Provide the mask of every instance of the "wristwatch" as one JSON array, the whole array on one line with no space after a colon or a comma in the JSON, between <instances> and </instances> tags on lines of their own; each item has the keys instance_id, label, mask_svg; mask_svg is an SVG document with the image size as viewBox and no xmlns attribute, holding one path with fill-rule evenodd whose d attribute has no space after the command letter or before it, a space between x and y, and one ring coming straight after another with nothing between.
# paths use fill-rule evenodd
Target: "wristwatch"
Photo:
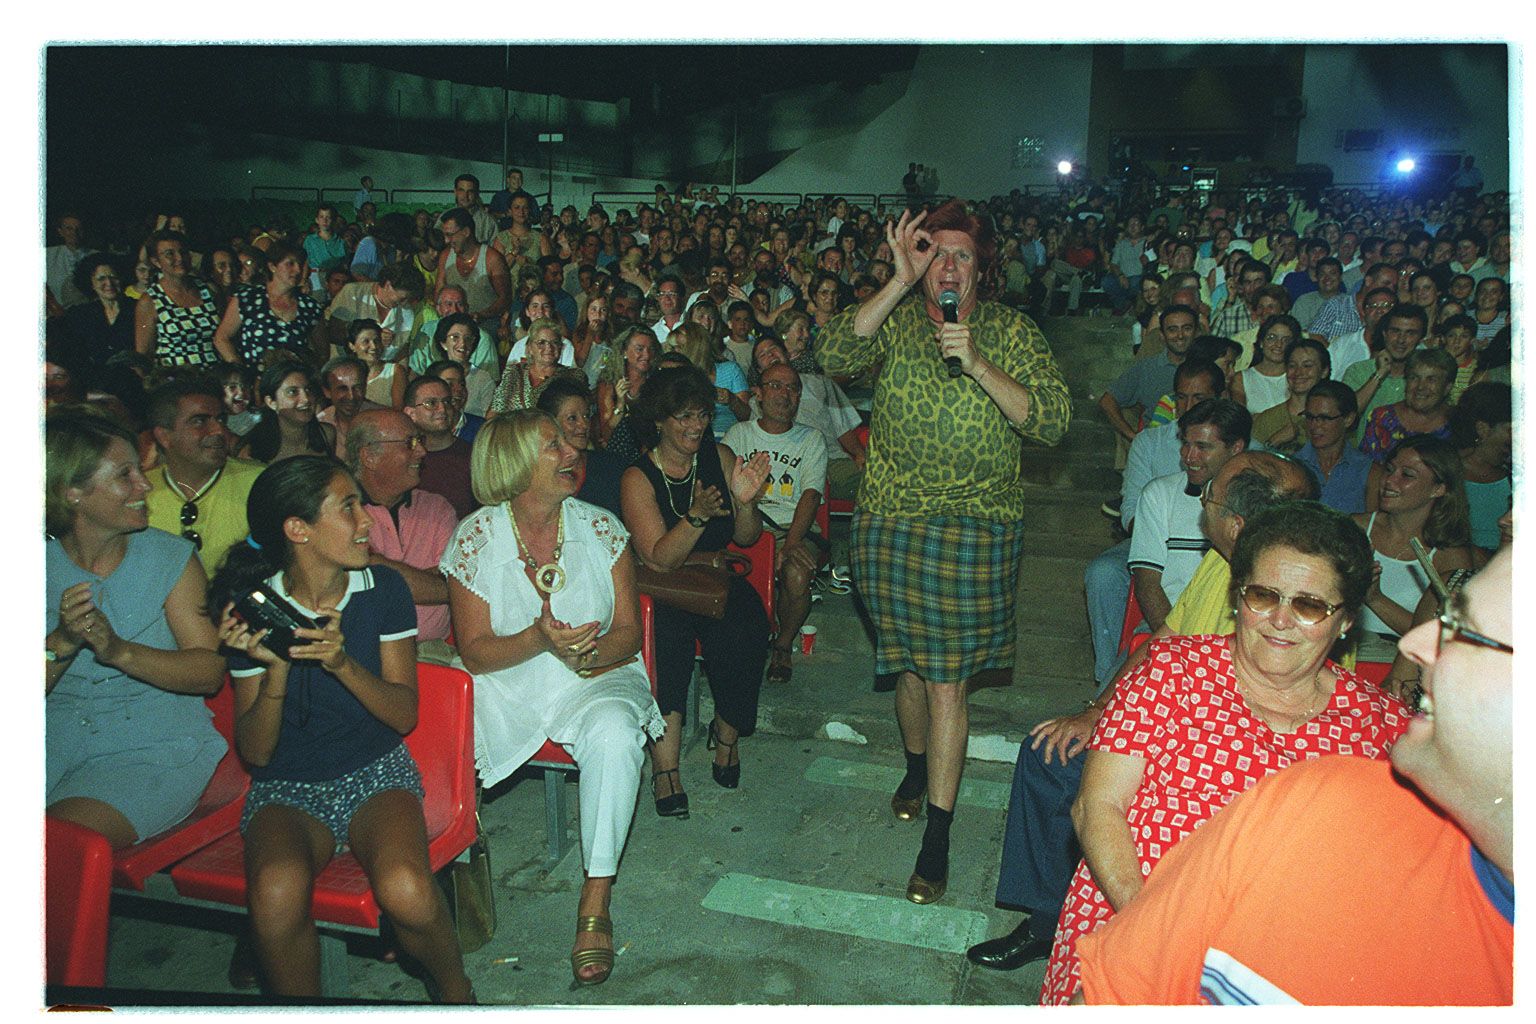
<instances>
[{"instance_id":1,"label":"wristwatch","mask_svg":"<svg viewBox=\"0 0 1536 1024\"><path fill-rule=\"evenodd\" d=\"M703 529L708 525L708 519L705 517L694 516L691 512L684 517L690 525L696 528Z\"/></svg>"}]
</instances>

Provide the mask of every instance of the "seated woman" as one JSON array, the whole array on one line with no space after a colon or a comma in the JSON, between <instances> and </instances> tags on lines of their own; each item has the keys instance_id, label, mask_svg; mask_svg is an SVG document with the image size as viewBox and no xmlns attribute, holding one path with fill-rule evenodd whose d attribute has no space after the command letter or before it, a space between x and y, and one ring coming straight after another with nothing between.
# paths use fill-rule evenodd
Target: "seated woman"
<instances>
[{"instance_id":1,"label":"seated woman","mask_svg":"<svg viewBox=\"0 0 1536 1024\"><path fill-rule=\"evenodd\" d=\"M80 405L53 409L46 421L46 570L45 641L46 813L96 830L118 850L170 828L192 812L227 747L202 699L221 687L224 667L215 632L202 613L206 579L191 542L148 527L147 482L139 469L135 435L105 415Z\"/></svg>"},{"instance_id":2,"label":"seated woman","mask_svg":"<svg viewBox=\"0 0 1536 1024\"><path fill-rule=\"evenodd\" d=\"M1254 416L1251 440L1283 454L1293 455L1306 440L1304 413L1309 394L1314 385L1329 378L1331 364L1326 346L1310 338L1303 337L1291 342L1286 348L1284 357L1288 395L1284 401Z\"/></svg>"},{"instance_id":3,"label":"seated woman","mask_svg":"<svg viewBox=\"0 0 1536 1024\"><path fill-rule=\"evenodd\" d=\"M1451 412L1450 426L1464 469L1472 544L1488 552L1496 551L1500 543L1499 519L1509 509L1512 496L1512 390L1509 384L1485 382L1469 388Z\"/></svg>"},{"instance_id":4,"label":"seated woman","mask_svg":"<svg viewBox=\"0 0 1536 1024\"><path fill-rule=\"evenodd\" d=\"M1454 569L1477 568L1483 560L1472 549L1467 501L1460 458L1452 442L1429 436L1409 437L1392 449L1383 465L1373 468L1368 488L1367 512L1353 517L1367 533L1380 571L1372 584L1361 617L1360 659L1368 661L1392 661L1397 639L1411 627L1412 613L1427 586L1411 543L1416 538L1428 551L1433 565L1443 579Z\"/></svg>"},{"instance_id":5,"label":"seated woman","mask_svg":"<svg viewBox=\"0 0 1536 1024\"><path fill-rule=\"evenodd\" d=\"M257 383L257 400L261 408L261 419L247 433L244 447L236 455L262 462L271 463L299 454L332 454L335 449L335 428L316 419L320 388L307 367L300 363L279 361L262 372Z\"/></svg>"},{"instance_id":6,"label":"seated woman","mask_svg":"<svg viewBox=\"0 0 1536 1024\"><path fill-rule=\"evenodd\" d=\"M368 369L365 390L367 400L382 406L399 409L403 406L404 394L407 383L407 373L398 362L385 360L383 332L378 320L360 317L348 323L346 348L349 354L362 361Z\"/></svg>"},{"instance_id":7,"label":"seated woman","mask_svg":"<svg viewBox=\"0 0 1536 1024\"><path fill-rule=\"evenodd\" d=\"M462 522L441 558L460 656L475 679L475 754L482 785L491 786L512 774L549 739L561 744L578 764L584 882L579 899L576 947L571 959L576 983L589 986L607 980L615 961L608 900L634 810L647 738L660 739L665 727L638 656L641 633L633 558L628 550L628 533L613 514L575 499L581 457L548 415L536 410L516 410L487 423L477 435L472 454L472 487L483 507Z\"/></svg>"},{"instance_id":8,"label":"seated woman","mask_svg":"<svg viewBox=\"0 0 1536 1024\"><path fill-rule=\"evenodd\" d=\"M581 500L603 508L621 517L621 478L628 465L616 453L592 447L592 396L578 379L561 377L546 386L535 406L552 418L564 437L583 456L577 497Z\"/></svg>"},{"instance_id":9,"label":"seated woman","mask_svg":"<svg viewBox=\"0 0 1536 1024\"><path fill-rule=\"evenodd\" d=\"M571 339L575 366L581 369L586 376L588 388L595 387L599 374L612 349L612 328L609 317L610 303L608 295L594 294L588 300Z\"/></svg>"},{"instance_id":10,"label":"seated woman","mask_svg":"<svg viewBox=\"0 0 1536 1024\"><path fill-rule=\"evenodd\" d=\"M1354 390L1336 379L1318 382L1308 393L1302 417L1307 442L1294 455L1295 460L1308 468L1319 482L1321 503L1338 511L1353 514L1365 511L1367 479L1373 463L1349 441L1357 419L1358 407Z\"/></svg>"},{"instance_id":11,"label":"seated woman","mask_svg":"<svg viewBox=\"0 0 1536 1024\"><path fill-rule=\"evenodd\" d=\"M715 440L719 441L730 427L750 416L750 393L745 375L735 361L724 354L723 346L714 342L703 325L690 321L678 325L669 336L668 345L674 351L682 355L709 378L715 390L711 427Z\"/></svg>"},{"instance_id":12,"label":"seated woman","mask_svg":"<svg viewBox=\"0 0 1536 1024\"><path fill-rule=\"evenodd\" d=\"M177 232L163 229L153 233L146 242L149 258L159 275L135 306L135 351L167 366L207 366L219 360L213 343L220 319L219 309L212 286L194 276L186 237Z\"/></svg>"},{"instance_id":13,"label":"seated woman","mask_svg":"<svg viewBox=\"0 0 1536 1024\"><path fill-rule=\"evenodd\" d=\"M491 399L490 414L497 415L516 410L533 408L544 388L557 377L568 376L585 380L585 372L559 364L562 345L560 321L552 317L541 317L530 324L526 348L527 359L510 358Z\"/></svg>"},{"instance_id":14,"label":"seated woman","mask_svg":"<svg viewBox=\"0 0 1536 1024\"><path fill-rule=\"evenodd\" d=\"M634 419L630 412L660 355L660 346L651 328L637 325L629 328L617 338L615 348L601 374L596 389L598 414L595 433L596 444L620 457L627 466L640 456L640 447Z\"/></svg>"},{"instance_id":15,"label":"seated woman","mask_svg":"<svg viewBox=\"0 0 1536 1024\"><path fill-rule=\"evenodd\" d=\"M1072 815L1084 854L1057 924L1055 942L1042 991L1041 1004L1066 1004L1078 988L1077 938L1095 930L1132 900L1166 852L1262 778L1303 759L1348 754L1382 760L1409 723L1406 711L1395 699L1326 659L1331 646L1352 627L1371 584L1371 547L1350 518L1311 501L1269 507L1246 523L1231 561L1231 598L1237 613L1233 636L1177 636L1151 642L1149 656L1122 681L1094 731Z\"/></svg>"},{"instance_id":16,"label":"seated woman","mask_svg":"<svg viewBox=\"0 0 1536 1024\"><path fill-rule=\"evenodd\" d=\"M1450 438L1449 418L1450 414L1449 393L1457 375L1456 360L1442 349L1416 349L1408 356L1404 368L1404 396L1402 400L1378 407L1373 411L1364 428L1360 449L1375 462L1381 463L1396 444L1409 436L1425 434L1444 439Z\"/></svg>"},{"instance_id":17,"label":"seated woman","mask_svg":"<svg viewBox=\"0 0 1536 1024\"><path fill-rule=\"evenodd\" d=\"M1237 379L1241 380L1245 404L1252 414L1269 409L1285 400L1288 392L1287 386L1285 354L1292 343L1303 336L1299 323L1287 314L1277 314L1264 319L1257 331L1252 365L1240 372Z\"/></svg>"},{"instance_id":18,"label":"seated woman","mask_svg":"<svg viewBox=\"0 0 1536 1024\"><path fill-rule=\"evenodd\" d=\"M655 572L668 572L690 563L716 564L730 542L743 546L755 543L763 528L756 506L770 470L768 453L760 453L749 464L706 436L715 392L708 379L693 366L661 369L649 380L634 419L645 426L649 454L625 471L620 488L624 519L640 561ZM724 788L737 788L740 777L738 740L753 733L766 658L769 627L762 602L745 578L733 576L723 618L713 619L659 603L655 610L658 701L667 722L666 735L652 749L657 814L686 818L689 809L678 771L686 696L697 644L701 647L716 713L709 729L709 747L716 750L712 771L715 781Z\"/></svg>"},{"instance_id":19,"label":"seated woman","mask_svg":"<svg viewBox=\"0 0 1536 1024\"><path fill-rule=\"evenodd\" d=\"M462 411L481 418L488 415L498 382L495 373L483 366L474 366L471 362L471 354L481 340L480 328L474 319L466 313L453 313L436 320L433 339L429 352L431 361L450 360L468 368L465 383L467 393Z\"/></svg>"},{"instance_id":20,"label":"seated woman","mask_svg":"<svg viewBox=\"0 0 1536 1024\"><path fill-rule=\"evenodd\" d=\"M420 773L401 737L418 724L414 607L406 583L392 568L370 565L367 539L372 524L352 475L334 458L309 455L271 465L255 479L246 505L250 537L231 550L209 584L208 614L219 622L219 639L236 653L230 662L236 700L236 743L253 776L239 827L244 837L251 931L268 990L277 996L312 997L321 993L319 947L309 905L314 879L335 854L351 849L368 878L376 900L395 928L401 947L424 967L435 1001L474 1001L447 907L429 866ZM286 658L264 643L268 631L254 630L234 613L234 602L262 584L322 625L298 631Z\"/></svg>"},{"instance_id":21,"label":"seated woman","mask_svg":"<svg viewBox=\"0 0 1536 1024\"><path fill-rule=\"evenodd\" d=\"M134 312L131 303L124 301L117 257L99 253L86 255L76 267L73 276L77 287L85 294L93 296L93 300L68 308L62 318L62 351L72 364L84 371L104 366L114 355L134 353Z\"/></svg>"},{"instance_id":22,"label":"seated woman","mask_svg":"<svg viewBox=\"0 0 1536 1024\"><path fill-rule=\"evenodd\" d=\"M268 270L265 282L238 286L228 300L213 342L223 361L263 364L265 354L274 349L281 349L297 358L314 357L322 360L330 353L321 304L302 290L306 272L306 256L302 249L275 241L265 254Z\"/></svg>"}]
</instances>

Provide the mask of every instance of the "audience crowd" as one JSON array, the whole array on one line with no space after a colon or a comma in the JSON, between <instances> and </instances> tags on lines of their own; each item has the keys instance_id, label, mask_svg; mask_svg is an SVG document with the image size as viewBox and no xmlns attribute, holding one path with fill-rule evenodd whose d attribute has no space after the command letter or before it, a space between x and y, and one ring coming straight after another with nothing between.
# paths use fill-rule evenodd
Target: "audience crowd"
<instances>
[{"instance_id":1,"label":"audience crowd","mask_svg":"<svg viewBox=\"0 0 1536 1024\"><path fill-rule=\"evenodd\" d=\"M870 447L869 402L883 363L839 373L841 333L904 264L890 242L894 213L828 195L792 205L688 187L616 211L540 202L515 168L488 205L473 174L456 179L452 208L377 215L370 178L345 210L323 204L298 231L277 220L225 237L174 212L152 216L139 237L95 241L81 215L59 215L46 257L44 401L48 414L48 808L128 846L179 820L213 767L199 695L216 685L218 633L236 680L239 742L268 802L246 809L247 848L273 872L342 847L348 833L374 866L410 824L421 785L397 736L414 722L416 658L461 666L476 676L476 766L489 785L554 738L582 764L583 885L572 971L580 985L605 981L614 965L608 898L648 748L657 814L689 815L677 758L696 646L702 651L717 710L708 727L715 783L737 787L763 684L785 685L814 591L847 586L827 560L821 505L855 500ZM1460 188L1436 196L1323 190L1112 188L1081 182L1044 195L1014 192L964 204L996 237L978 292L1035 319L1103 313L1122 320L1131 364L1097 400L1120 445L1122 496L1105 508L1126 538L1093 561L1086 582L1098 695L1083 712L1039 724L1019 755L997 901L1030 914L1011 935L971 948L973 962L1002 970L1050 957L1044 1002L1111 992L1115 941L1079 943L1136 902L1162 857L1263 777L1309 759L1387 759L1424 692L1426 657L1396 644L1450 610L1420 560L1456 589L1511 541L1513 259L1508 195ZM777 541L773 610L741 579L716 619L658 605L655 697L638 669L637 578L721 559L767 530ZM472 999L437 900L389 894L380 897L445 999ZM332 617L279 658L229 610L239 576ZM254 950L271 992L315 995L316 973L279 955L306 927L287 907L253 905ZM149 707L140 689L193 724L145 749L127 719ZM149 757L178 766L184 785L145 789ZM301 691L319 727L266 708ZM149 621L128 593L145 584L169 595ZM1121 649L1128 603L1151 642ZM1439 1002L1500 994L1493 987L1429 993ZM1207 714L1240 721L1212 746ZM94 685L121 691L104 711ZM84 727L92 750L66 749Z\"/></svg>"}]
</instances>

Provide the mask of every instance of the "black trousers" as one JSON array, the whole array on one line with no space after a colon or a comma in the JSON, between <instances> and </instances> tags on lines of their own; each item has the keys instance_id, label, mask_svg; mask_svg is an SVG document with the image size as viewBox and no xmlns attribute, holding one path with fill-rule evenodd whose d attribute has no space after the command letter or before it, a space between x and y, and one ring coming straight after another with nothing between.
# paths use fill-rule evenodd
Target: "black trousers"
<instances>
[{"instance_id":1,"label":"black trousers","mask_svg":"<svg viewBox=\"0 0 1536 1024\"><path fill-rule=\"evenodd\" d=\"M764 607L756 592L743 577L732 578L724 617L717 620L658 603L655 607L656 654L659 708L663 714L682 713L686 719L686 697L695 657L695 640L700 646L717 716L746 737L755 731L759 698L767 655L769 627Z\"/></svg>"}]
</instances>

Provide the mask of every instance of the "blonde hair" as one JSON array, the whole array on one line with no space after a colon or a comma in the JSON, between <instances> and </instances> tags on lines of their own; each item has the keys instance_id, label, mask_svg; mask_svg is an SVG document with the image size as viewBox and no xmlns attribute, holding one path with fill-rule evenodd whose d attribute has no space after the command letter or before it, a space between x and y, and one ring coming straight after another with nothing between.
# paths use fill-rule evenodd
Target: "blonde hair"
<instances>
[{"instance_id":1,"label":"blonde hair","mask_svg":"<svg viewBox=\"0 0 1536 1024\"><path fill-rule=\"evenodd\" d=\"M113 440L122 440L137 457L137 439L130 431L95 407L84 405L71 405L57 408L48 415L45 426L45 523L48 532L57 538L69 534L74 527L75 511L65 498L64 492L71 487L84 487L95 474Z\"/></svg>"},{"instance_id":2,"label":"blonde hair","mask_svg":"<svg viewBox=\"0 0 1536 1024\"><path fill-rule=\"evenodd\" d=\"M484 423L477 434L471 453L471 488L475 499L483 505L494 505L513 499L527 489L540 446L541 425L547 423L551 429L558 430L556 423L549 415L536 409L523 409L504 413Z\"/></svg>"},{"instance_id":3,"label":"blonde hair","mask_svg":"<svg viewBox=\"0 0 1536 1024\"><path fill-rule=\"evenodd\" d=\"M678 324L668 336L668 346L673 350L685 356L693 365L707 373L712 373L715 361L712 342L709 331L701 324L690 321Z\"/></svg>"}]
</instances>

